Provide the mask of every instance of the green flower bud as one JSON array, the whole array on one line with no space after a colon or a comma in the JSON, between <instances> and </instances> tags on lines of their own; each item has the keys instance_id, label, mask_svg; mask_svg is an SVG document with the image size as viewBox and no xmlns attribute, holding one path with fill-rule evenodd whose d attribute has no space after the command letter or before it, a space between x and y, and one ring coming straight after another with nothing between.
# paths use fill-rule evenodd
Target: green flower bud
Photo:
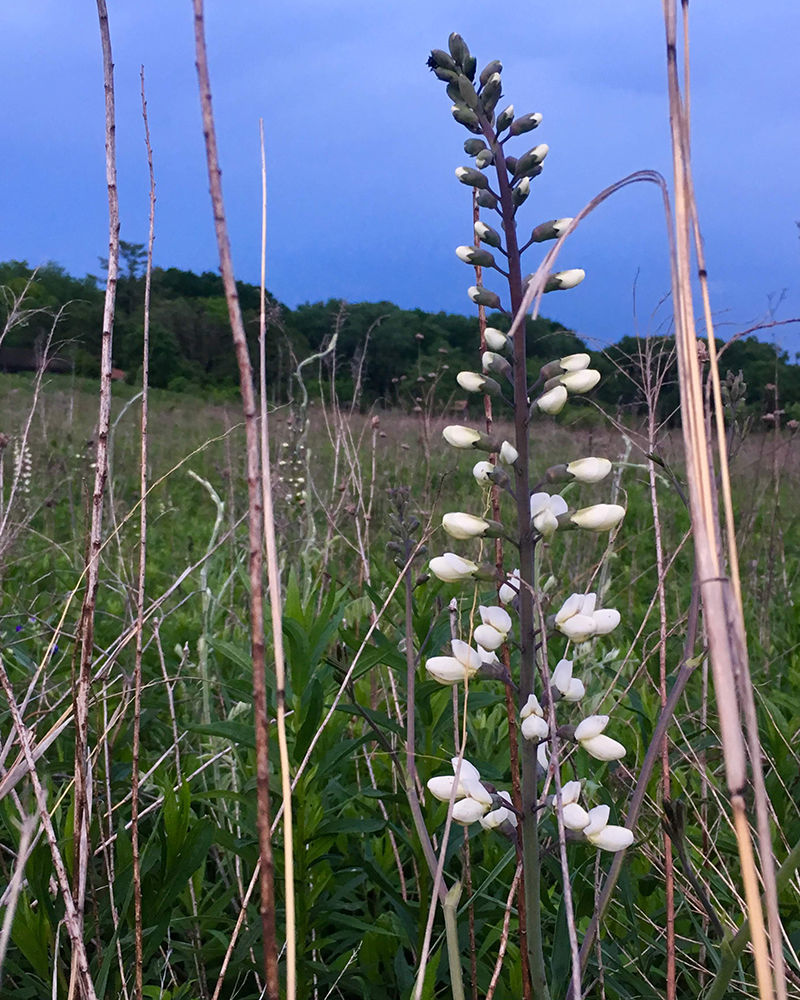
<instances>
[{"instance_id":1,"label":"green flower bud","mask_svg":"<svg viewBox=\"0 0 800 1000\"><path fill-rule=\"evenodd\" d=\"M479 139L467 139L464 144L464 149L467 154L472 157L475 157L488 148L483 140Z\"/></svg>"},{"instance_id":2,"label":"green flower bud","mask_svg":"<svg viewBox=\"0 0 800 1000\"><path fill-rule=\"evenodd\" d=\"M511 156L507 156L505 159L506 167L510 175L513 177L515 173L518 160L516 157Z\"/></svg>"},{"instance_id":3,"label":"green flower bud","mask_svg":"<svg viewBox=\"0 0 800 1000\"><path fill-rule=\"evenodd\" d=\"M572 218L562 218L543 223L534 228L531 235L531 241L537 243L559 238L568 227L573 220Z\"/></svg>"},{"instance_id":4,"label":"green flower bud","mask_svg":"<svg viewBox=\"0 0 800 1000\"><path fill-rule=\"evenodd\" d=\"M498 134L508 128L513 120L514 114L514 104L510 105L499 114L497 118L496 129L497 134Z\"/></svg>"},{"instance_id":5,"label":"green flower bud","mask_svg":"<svg viewBox=\"0 0 800 1000\"><path fill-rule=\"evenodd\" d=\"M455 170L456 176L460 182L468 186L483 189L487 188L489 183L487 178L481 171L468 167L460 167Z\"/></svg>"},{"instance_id":6,"label":"green flower bud","mask_svg":"<svg viewBox=\"0 0 800 1000\"><path fill-rule=\"evenodd\" d=\"M477 202L479 206L491 210L497 209L498 200L494 194L486 189L478 192Z\"/></svg>"},{"instance_id":7,"label":"green flower bud","mask_svg":"<svg viewBox=\"0 0 800 1000\"><path fill-rule=\"evenodd\" d=\"M463 69L464 73L470 81L474 81L476 72L477 62L475 57L470 55L465 61L463 65Z\"/></svg>"},{"instance_id":8,"label":"green flower bud","mask_svg":"<svg viewBox=\"0 0 800 1000\"><path fill-rule=\"evenodd\" d=\"M516 176L530 176L532 171L540 165L547 155L550 147L546 144L540 144L523 154L517 161L514 172Z\"/></svg>"},{"instance_id":9,"label":"green flower bud","mask_svg":"<svg viewBox=\"0 0 800 1000\"><path fill-rule=\"evenodd\" d=\"M482 169L490 165L494 159L494 155L490 149L485 149L476 156L476 168Z\"/></svg>"},{"instance_id":10,"label":"green flower bud","mask_svg":"<svg viewBox=\"0 0 800 1000\"><path fill-rule=\"evenodd\" d=\"M452 107L451 112L455 120L467 128L474 133L479 134L481 130L478 117L474 111L465 105L456 103Z\"/></svg>"},{"instance_id":11,"label":"green flower bud","mask_svg":"<svg viewBox=\"0 0 800 1000\"><path fill-rule=\"evenodd\" d=\"M524 115L514 120L510 126L510 134L516 136L526 133L538 127L542 120L542 115L539 113L533 113Z\"/></svg>"},{"instance_id":12,"label":"green flower bud","mask_svg":"<svg viewBox=\"0 0 800 1000\"><path fill-rule=\"evenodd\" d=\"M475 304L485 306L492 309L502 309L501 300L497 294L480 286L471 286L468 290L468 295Z\"/></svg>"},{"instance_id":13,"label":"green flower bud","mask_svg":"<svg viewBox=\"0 0 800 1000\"><path fill-rule=\"evenodd\" d=\"M463 68L466 61L470 60L470 53L468 47L460 34L454 32L449 35L448 44L449 50L452 57L456 64Z\"/></svg>"},{"instance_id":14,"label":"green flower bud","mask_svg":"<svg viewBox=\"0 0 800 1000\"><path fill-rule=\"evenodd\" d=\"M530 191L530 179L526 175L514 189L512 193L512 201L515 209L522 205L529 195Z\"/></svg>"},{"instance_id":15,"label":"green flower bud","mask_svg":"<svg viewBox=\"0 0 800 1000\"><path fill-rule=\"evenodd\" d=\"M446 91L447 95L452 102L456 104L462 104L460 92L457 81L458 75L456 72L455 79L447 83Z\"/></svg>"},{"instance_id":16,"label":"green flower bud","mask_svg":"<svg viewBox=\"0 0 800 1000\"><path fill-rule=\"evenodd\" d=\"M472 83L463 75L459 75L458 80L458 85L463 103L473 110L477 110L479 105L478 96Z\"/></svg>"},{"instance_id":17,"label":"green flower bud","mask_svg":"<svg viewBox=\"0 0 800 1000\"><path fill-rule=\"evenodd\" d=\"M512 368L508 360L496 353L491 351L485 351L482 355L482 367L484 372L491 372L502 375L512 381L513 376Z\"/></svg>"},{"instance_id":18,"label":"green flower bud","mask_svg":"<svg viewBox=\"0 0 800 1000\"><path fill-rule=\"evenodd\" d=\"M495 261L493 255L488 251L472 246L463 245L456 248L456 254L463 262L473 266L484 267L495 267Z\"/></svg>"},{"instance_id":19,"label":"green flower bud","mask_svg":"<svg viewBox=\"0 0 800 1000\"><path fill-rule=\"evenodd\" d=\"M427 65L432 69L445 69L451 71L456 71L457 67L455 62L451 55L444 51L439 49L433 49L427 61Z\"/></svg>"},{"instance_id":20,"label":"green flower bud","mask_svg":"<svg viewBox=\"0 0 800 1000\"><path fill-rule=\"evenodd\" d=\"M489 78L480 95L480 103L487 115L493 114L495 108L502 94L501 78L499 73L495 73Z\"/></svg>"},{"instance_id":21,"label":"green flower bud","mask_svg":"<svg viewBox=\"0 0 800 1000\"><path fill-rule=\"evenodd\" d=\"M501 248L501 238L498 232L482 221L477 221L474 225L474 230L475 234L480 241L496 248Z\"/></svg>"},{"instance_id":22,"label":"green flower bud","mask_svg":"<svg viewBox=\"0 0 800 1000\"><path fill-rule=\"evenodd\" d=\"M585 272L581 269L570 269L563 271L554 273L549 276L545 285L544 292L550 292L556 290L567 290L575 287L583 281L585 277Z\"/></svg>"},{"instance_id":23,"label":"green flower bud","mask_svg":"<svg viewBox=\"0 0 800 1000\"><path fill-rule=\"evenodd\" d=\"M503 66L501 60L492 60L482 71L480 75L479 80L481 86L485 86L494 73L499 75L502 71Z\"/></svg>"}]
</instances>

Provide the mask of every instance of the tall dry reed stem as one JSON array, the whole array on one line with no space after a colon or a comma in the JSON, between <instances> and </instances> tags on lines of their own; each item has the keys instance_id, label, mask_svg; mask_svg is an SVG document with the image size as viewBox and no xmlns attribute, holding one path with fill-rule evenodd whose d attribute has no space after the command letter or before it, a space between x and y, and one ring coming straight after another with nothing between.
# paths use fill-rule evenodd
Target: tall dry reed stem
<instances>
[{"instance_id":1,"label":"tall dry reed stem","mask_svg":"<svg viewBox=\"0 0 800 1000\"><path fill-rule=\"evenodd\" d=\"M91 519L86 557L85 587L80 619L80 648L77 677L73 686L75 726L74 773L74 850L73 889L77 919L82 929L87 880L91 815L91 781L88 740L91 667L93 658L94 618L98 588L104 499L108 470L108 439L110 426L112 346L119 250L119 213L116 168L115 113L113 62L106 0L97 0L103 62L105 105L105 156L109 217L109 251L101 343L100 390L96 442L96 465L91 504ZM77 956L73 947L73 979Z\"/></svg>"},{"instance_id":2,"label":"tall dry reed stem","mask_svg":"<svg viewBox=\"0 0 800 1000\"><path fill-rule=\"evenodd\" d=\"M131 790L131 837L133 870L135 963L135 995L138 1000L143 998L143 967L141 866L139 836L139 766L143 636L146 569L147 534L149 375L150 304L153 257L155 209L156 198L154 169L145 91L144 66L140 70L142 115L149 176L149 218L143 313L142 380L140 443L140 485L139 560L136 602L136 634L134 676L134 703ZM174 712L170 704L174 730ZM167 685L168 694L171 700L171 691Z\"/></svg>"},{"instance_id":3,"label":"tall dry reed stem","mask_svg":"<svg viewBox=\"0 0 800 1000\"><path fill-rule=\"evenodd\" d=\"M696 558L720 725L728 791L738 846L753 941L758 987L761 1000L770 1000L777 993L779 1000L786 996L781 933L760 748L750 682L736 548L719 383L709 299L692 178L688 114L678 77L677 21L675 0L663 0L667 63L675 209L675 237L672 276L682 420ZM709 348L711 378L715 405L719 463L728 543L728 566L726 572L713 478L714 465L705 430L705 412L698 359L691 282L691 246L693 235L698 259ZM773 965L771 974L768 941L764 930L758 879L749 830L744 794L747 782L745 747L740 715L744 714L755 790ZM684 16L684 50L685 88L688 84L688 23Z\"/></svg>"},{"instance_id":4,"label":"tall dry reed stem","mask_svg":"<svg viewBox=\"0 0 800 1000\"><path fill-rule=\"evenodd\" d=\"M203 0L193 0L195 49L210 190L220 264L239 374L246 435L248 496L250 607L251 642L256 746L261 915L267 1000L279 1000L278 954L275 919L274 868L271 842L267 711L262 579L264 518L259 455L258 416L247 344L235 279L224 207L219 160L212 104L205 34Z\"/></svg>"},{"instance_id":5,"label":"tall dry reed stem","mask_svg":"<svg viewBox=\"0 0 800 1000\"><path fill-rule=\"evenodd\" d=\"M286 729L286 672L283 645L281 583L278 563L272 495L269 450L269 430L266 385L266 289L265 285L267 200L266 173L263 120L259 122L261 162L262 202L259 344L260 430L260 448L262 487L264 502L264 529L275 664L276 690L276 719L279 750L283 815L284 879L286 926L286 1000L294 1000L296 993L296 939L291 778Z\"/></svg>"}]
</instances>

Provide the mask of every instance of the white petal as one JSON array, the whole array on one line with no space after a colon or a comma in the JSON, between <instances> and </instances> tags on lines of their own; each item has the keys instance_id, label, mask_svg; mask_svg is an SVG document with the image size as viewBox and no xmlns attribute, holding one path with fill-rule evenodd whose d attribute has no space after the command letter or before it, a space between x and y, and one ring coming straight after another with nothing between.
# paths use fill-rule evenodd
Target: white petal
<instances>
[{"instance_id":1,"label":"white petal","mask_svg":"<svg viewBox=\"0 0 800 1000\"><path fill-rule=\"evenodd\" d=\"M557 664L551 676L551 684L564 696L569 689L572 678L572 673L573 665L572 660L562 659Z\"/></svg>"},{"instance_id":2,"label":"white petal","mask_svg":"<svg viewBox=\"0 0 800 1000\"><path fill-rule=\"evenodd\" d=\"M500 632L507 634L511 629L512 625L512 621L511 617L505 609L497 606L479 606L479 611L483 623L492 626Z\"/></svg>"},{"instance_id":3,"label":"white petal","mask_svg":"<svg viewBox=\"0 0 800 1000\"><path fill-rule=\"evenodd\" d=\"M478 653L468 643L454 638L451 642L451 646L454 657L467 669L470 675L473 675L479 668L481 664L481 659Z\"/></svg>"},{"instance_id":4,"label":"white petal","mask_svg":"<svg viewBox=\"0 0 800 1000\"><path fill-rule=\"evenodd\" d=\"M597 833L586 838L595 846L601 849L616 852L624 849L628 847L633 843L634 837L633 832L627 828L615 825L607 825Z\"/></svg>"},{"instance_id":5,"label":"white petal","mask_svg":"<svg viewBox=\"0 0 800 1000\"><path fill-rule=\"evenodd\" d=\"M516 815L504 806L486 813L488 814L480 818L480 824L485 829L495 829L508 821L513 827L517 825Z\"/></svg>"},{"instance_id":6,"label":"white petal","mask_svg":"<svg viewBox=\"0 0 800 1000\"><path fill-rule=\"evenodd\" d=\"M476 443L480 441L482 435L477 430L463 425L451 425L444 428L443 435L447 443L454 447L465 449L474 447Z\"/></svg>"},{"instance_id":7,"label":"white petal","mask_svg":"<svg viewBox=\"0 0 800 1000\"><path fill-rule=\"evenodd\" d=\"M586 393L595 387L600 380L601 376L599 371L591 369L585 369L577 371L568 372L560 378L561 385L571 393L580 394Z\"/></svg>"},{"instance_id":8,"label":"white petal","mask_svg":"<svg viewBox=\"0 0 800 1000\"><path fill-rule=\"evenodd\" d=\"M585 615L590 615L594 614L597 601L597 595L594 591L583 595L583 600L581 613Z\"/></svg>"},{"instance_id":9,"label":"white petal","mask_svg":"<svg viewBox=\"0 0 800 1000\"><path fill-rule=\"evenodd\" d=\"M581 745L593 758L603 761L611 761L620 759L624 757L626 753L626 748L618 741L604 735L600 735L587 739L581 740Z\"/></svg>"},{"instance_id":10,"label":"white petal","mask_svg":"<svg viewBox=\"0 0 800 1000\"><path fill-rule=\"evenodd\" d=\"M464 788L469 796L487 808L491 807L493 802L493 798L480 781L470 777L465 778L462 774L459 786Z\"/></svg>"},{"instance_id":11,"label":"white petal","mask_svg":"<svg viewBox=\"0 0 800 1000\"><path fill-rule=\"evenodd\" d=\"M595 625L595 634L600 635L608 634L620 624L621 618L619 611L615 609L605 609L594 612L593 617Z\"/></svg>"},{"instance_id":12,"label":"white petal","mask_svg":"<svg viewBox=\"0 0 800 1000\"><path fill-rule=\"evenodd\" d=\"M543 716L543 711L539 702L535 694L530 694L525 704L520 712L520 717L524 719L531 715L535 715L541 717Z\"/></svg>"},{"instance_id":13,"label":"white petal","mask_svg":"<svg viewBox=\"0 0 800 1000\"><path fill-rule=\"evenodd\" d=\"M607 826L610 813L610 809L608 805L599 805L590 810L588 814L589 818L589 822L587 826L584 830L584 834L588 837L594 835Z\"/></svg>"},{"instance_id":14,"label":"white petal","mask_svg":"<svg viewBox=\"0 0 800 1000\"><path fill-rule=\"evenodd\" d=\"M519 457L517 449L507 441L504 441L501 446L501 449L499 453L499 460L506 465L513 465Z\"/></svg>"},{"instance_id":15,"label":"white petal","mask_svg":"<svg viewBox=\"0 0 800 1000\"><path fill-rule=\"evenodd\" d=\"M530 514L532 518L549 507L551 496L545 492L539 492L531 495L530 498Z\"/></svg>"},{"instance_id":16,"label":"white petal","mask_svg":"<svg viewBox=\"0 0 800 1000\"><path fill-rule=\"evenodd\" d=\"M561 358L559 363L561 368L566 372L575 371L579 371L588 368L591 361L590 355L584 353L575 353Z\"/></svg>"},{"instance_id":17,"label":"white petal","mask_svg":"<svg viewBox=\"0 0 800 1000\"><path fill-rule=\"evenodd\" d=\"M464 540L483 536L490 525L485 519L463 512L451 512L445 514L442 519L442 525L445 531L452 537L459 540Z\"/></svg>"},{"instance_id":18,"label":"white petal","mask_svg":"<svg viewBox=\"0 0 800 1000\"><path fill-rule=\"evenodd\" d=\"M581 806L574 802L563 805L562 814L564 825L567 829L577 831L584 830L589 822L589 814Z\"/></svg>"},{"instance_id":19,"label":"white petal","mask_svg":"<svg viewBox=\"0 0 800 1000\"><path fill-rule=\"evenodd\" d=\"M542 395L536 402L537 407L543 412L550 415L556 415L563 409L568 397L568 393L567 388L562 385L557 385Z\"/></svg>"},{"instance_id":20,"label":"white petal","mask_svg":"<svg viewBox=\"0 0 800 1000\"><path fill-rule=\"evenodd\" d=\"M538 747L537 752L537 762L540 768L543 772L547 772L549 765L549 759L547 751L547 742L541 742Z\"/></svg>"},{"instance_id":21,"label":"white petal","mask_svg":"<svg viewBox=\"0 0 800 1000\"><path fill-rule=\"evenodd\" d=\"M454 777L450 776L435 776L428 780L427 786L432 795L436 798L442 801L449 801L455 781ZM456 798L464 797L466 793L460 790L456 794Z\"/></svg>"},{"instance_id":22,"label":"white petal","mask_svg":"<svg viewBox=\"0 0 800 1000\"><path fill-rule=\"evenodd\" d=\"M520 583L520 573L519 569L515 569L508 577L507 582L501 585L499 589L498 598L503 604L509 604L518 596Z\"/></svg>"},{"instance_id":23,"label":"white petal","mask_svg":"<svg viewBox=\"0 0 800 1000\"><path fill-rule=\"evenodd\" d=\"M577 678L572 678L568 688L563 694L564 700L568 702L576 702L583 698L585 694L585 687L582 681Z\"/></svg>"},{"instance_id":24,"label":"white petal","mask_svg":"<svg viewBox=\"0 0 800 1000\"><path fill-rule=\"evenodd\" d=\"M594 618L583 614L576 614L571 617L558 626L559 630L570 639L574 642L578 643L583 642L592 637L595 633L596 628Z\"/></svg>"},{"instance_id":25,"label":"white petal","mask_svg":"<svg viewBox=\"0 0 800 1000\"><path fill-rule=\"evenodd\" d=\"M584 483L596 483L601 481L611 472L612 466L611 462L606 458L588 457L567 464L567 471L578 481Z\"/></svg>"},{"instance_id":26,"label":"white petal","mask_svg":"<svg viewBox=\"0 0 800 1000\"><path fill-rule=\"evenodd\" d=\"M447 684L464 683L467 673L465 666L454 657L439 656L430 658L426 661L425 668L432 678L440 683Z\"/></svg>"},{"instance_id":27,"label":"white petal","mask_svg":"<svg viewBox=\"0 0 800 1000\"><path fill-rule=\"evenodd\" d=\"M480 483L492 483L491 476L495 469L494 465L488 461L484 460L476 463L472 470L474 478Z\"/></svg>"},{"instance_id":28,"label":"white petal","mask_svg":"<svg viewBox=\"0 0 800 1000\"><path fill-rule=\"evenodd\" d=\"M522 735L524 739L529 740L541 741L547 738L549 731L549 727L548 722L543 718L533 714L528 716L522 721L521 728Z\"/></svg>"},{"instance_id":29,"label":"white petal","mask_svg":"<svg viewBox=\"0 0 800 1000\"><path fill-rule=\"evenodd\" d=\"M578 801L582 790L582 783L577 780L573 780L566 783L562 787L562 803L565 805Z\"/></svg>"},{"instance_id":30,"label":"white petal","mask_svg":"<svg viewBox=\"0 0 800 1000\"><path fill-rule=\"evenodd\" d=\"M471 578L478 569L478 565L453 553L446 553L430 560L429 566L432 573L439 579L445 582L460 582Z\"/></svg>"},{"instance_id":31,"label":"white petal","mask_svg":"<svg viewBox=\"0 0 800 1000\"><path fill-rule=\"evenodd\" d=\"M568 505L565 499L560 494L556 494L551 497L550 504L550 508L553 514L557 516L566 513L568 509Z\"/></svg>"},{"instance_id":32,"label":"white petal","mask_svg":"<svg viewBox=\"0 0 800 1000\"><path fill-rule=\"evenodd\" d=\"M573 593L562 605L561 609L557 613L555 619L556 625L560 628L563 623L571 617L580 612L583 606L583 594Z\"/></svg>"},{"instance_id":33,"label":"white petal","mask_svg":"<svg viewBox=\"0 0 800 1000\"><path fill-rule=\"evenodd\" d=\"M598 735L604 731L609 721L609 715L591 715L580 722L575 731L575 739L580 742Z\"/></svg>"},{"instance_id":34,"label":"white petal","mask_svg":"<svg viewBox=\"0 0 800 1000\"><path fill-rule=\"evenodd\" d=\"M505 635L490 625L483 624L476 627L474 634L475 641L486 650L493 651L500 647L505 640Z\"/></svg>"},{"instance_id":35,"label":"white petal","mask_svg":"<svg viewBox=\"0 0 800 1000\"><path fill-rule=\"evenodd\" d=\"M482 664L499 664L500 661L495 652L491 650L489 650L478 644L477 651L480 657Z\"/></svg>"},{"instance_id":36,"label":"white petal","mask_svg":"<svg viewBox=\"0 0 800 1000\"><path fill-rule=\"evenodd\" d=\"M585 530L600 532L609 531L620 523L625 515L625 508L615 504L599 504L577 510L569 519L579 527Z\"/></svg>"},{"instance_id":37,"label":"white petal","mask_svg":"<svg viewBox=\"0 0 800 1000\"><path fill-rule=\"evenodd\" d=\"M452 815L454 821L463 825L469 825L477 821L483 816L487 808L473 798L469 797L456 802L453 808Z\"/></svg>"},{"instance_id":38,"label":"white petal","mask_svg":"<svg viewBox=\"0 0 800 1000\"><path fill-rule=\"evenodd\" d=\"M479 771L472 763L465 759L462 759L459 774L461 784L464 780L468 780L480 781L480 776ZM451 765L455 774L458 763L458 757L451 758Z\"/></svg>"}]
</instances>

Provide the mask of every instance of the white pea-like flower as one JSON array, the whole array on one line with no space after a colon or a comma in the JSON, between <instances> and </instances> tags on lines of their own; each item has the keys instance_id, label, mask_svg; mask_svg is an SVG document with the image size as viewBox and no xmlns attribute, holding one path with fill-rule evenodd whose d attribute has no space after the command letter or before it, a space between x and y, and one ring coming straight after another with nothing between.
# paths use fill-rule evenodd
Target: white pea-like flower
<instances>
[{"instance_id":1,"label":"white pea-like flower","mask_svg":"<svg viewBox=\"0 0 800 1000\"><path fill-rule=\"evenodd\" d=\"M566 464L567 472L579 482L591 484L602 481L611 471L612 463L606 458L588 457Z\"/></svg>"},{"instance_id":2,"label":"white pea-like flower","mask_svg":"<svg viewBox=\"0 0 800 1000\"><path fill-rule=\"evenodd\" d=\"M609 761L621 759L626 753L625 747L617 741L602 734L610 720L608 715L592 715L583 720L575 729L575 739L588 753L596 759L603 761Z\"/></svg>"},{"instance_id":3,"label":"white pea-like flower","mask_svg":"<svg viewBox=\"0 0 800 1000\"><path fill-rule=\"evenodd\" d=\"M583 830L583 834L590 843L601 849L615 852L626 848L632 844L634 839L633 832L627 828L608 824L610 810L607 805L599 805L589 811L589 823Z\"/></svg>"},{"instance_id":4,"label":"white pea-like flower","mask_svg":"<svg viewBox=\"0 0 800 1000\"><path fill-rule=\"evenodd\" d=\"M427 783L427 788L435 798L441 801L449 801L453 792L453 787L455 784L455 776L433 776ZM455 798L459 799L466 796L466 792L460 784L455 793Z\"/></svg>"},{"instance_id":5,"label":"white pea-like flower","mask_svg":"<svg viewBox=\"0 0 800 1000\"><path fill-rule=\"evenodd\" d=\"M508 338L506 334L501 331L491 327L487 327L484 332L484 336L487 348L493 351L498 352L504 350L508 343Z\"/></svg>"},{"instance_id":6,"label":"white pea-like flower","mask_svg":"<svg viewBox=\"0 0 800 1000\"><path fill-rule=\"evenodd\" d=\"M479 612L483 623L492 627L499 631L505 637L510 632L513 623L510 615L504 608L496 606L487 606L479 605Z\"/></svg>"},{"instance_id":7,"label":"white pea-like flower","mask_svg":"<svg viewBox=\"0 0 800 1000\"><path fill-rule=\"evenodd\" d=\"M479 819L481 826L485 829L495 829L507 823L512 827L517 827L517 818L515 812L510 807L512 803L509 793L501 790L498 794L500 798L509 803L509 807L503 806L494 809L487 813Z\"/></svg>"},{"instance_id":8,"label":"white pea-like flower","mask_svg":"<svg viewBox=\"0 0 800 1000\"><path fill-rule=\"evenodd\" d=\"M570 520L579 527L585 530L598 532L609 531L618 525L624 517L626 512L622 506L615 504L598 504L580 509L571 515Z\"/></svg>"},{"instance_id":9,"label":"white pea-like flower","mask_svg":"<svg viewBox=\"0 0 800 1000\"><path fill-rule=\"evenodd\" d=\"M445 441L453 447L460 449L468 449L477 447L481 442L483 435L478 431L472 428L462 425L450 425L445 427L442 433Z\"/></svg>"},{"instance_id":10,"label":"white pea-like flower","mask_svg":"<svg viewBox=\"0 0 800 1000\"><path fill-rule=\"evenodd\" d=\"M549 726L547 720L535 714L531 714L521 721L521 732L524 739L538 742L547 739L549 732Z\"/></svg>"},{"instance_id":11,"label":"white pea-like flower","mask_svg":"<svg viewBox=\"0 0 800 1000\"><path fill-rule=\"evenodd\" d=\"M499 648L505 640L506 636L491 625L487 624L481 624L475 628L474 633L475 641L482 647L488 651L492 652Z\"/></svg>"},{"instance_id":12,"label":"white pea-like flower","mask_svg":"<svg viewBox=\"0 0 800 1000\"><path fill-rule=\"evenodd\" d=\"M447 552L440 556L430 559L429 567L432 573L440 580L451 583L462 582L473 579L479 568L476 563L451 552Z\"/></svg>"},{"instance_id":13,"label":"white pea-like flower","mask_svg":"<svg viewBox=\"0 0 800 1000\"><path fill-rule=\"evenodd\" d=\"M572 641L578 643L583 642L596 635L607 634L620 624L621 617L616 609L596 610L596 593L582 594L573 593L564 603L555 616L555 624L558 630Z\"/></svg>"},{"instance_id":14,"label":"white pea-like flower","mask_svg":"<svg viewBox=\"0 0 800 1000\"><path fill-rule=\"evenodd\" d=\"M562 370L566 372L573 372L582 370L587 368L591 362L590 354L582 353L576 353L571 355L565 356L559 359L559 364Z\"/></svg>"},{"instance_id":15,"label":"white pea-like flower","mask_svg":"<svg viewBox=\"0 0 800 1000\"><path fill-rule=\"evenodd\" d=\"M498 598L502 604L510 604L516 599L519 593L520 585L520 570L516 567L507 577L507 581L500 586L498 593Z\"/></svg>"},{"instance_id":16,"label":"white pea-like flower","mask_svg":"<svg viewBox=\"0 0 800 1000\"><path fill-rule=\"evenodd\" d=\"M441 684L452 685L465 682L469 678L473 676L476 671L471 671L460 661L452 656L438 656L429 658L426 662L425 669L432 678Z\"/></svg>"},{"instance_id":17,"label":"white pea-like flower","mask_svg":"<svg viewBox=\"0 0 800 1000\"><path fill-rule=\"evenodd\" d=\"M551 683L559 692L564 700L571 702L576 702L584 696L585 690L583 683L572 675L573 664L570 660L562 659L557 664L551 676Z\"/></svg>"},{"instance_id":18,"label":"white pea-like flower","mask_svg":"<svg viewBox=\"0 0 800 1000\"><path fill-rule=\"evenodd\" d=\"M561 812L564 825L568 830L581 831L589 824L590 818L588 812L578 804L582 788L580 781L571 781L564 784L561 791ZM557 797L553 795L553 805L557 804Z\"/></svg>"},{"instance_id":19,"label":"white pea-like flower","mask_svg":"<svg viewBox=\"0 0 800 1000\"><path fill-rule=\"evenodd\" d=\"M528 697L524 706L520 711L520 716L523 720L532 715L543 717L543 710L535 694L531 693Z\"/></svg>"},{"instance_id":20,"label":"white pea-like flower","mask_svg":"<svg viewBox=\"0 0 800 1000\"><path fill-rule=\"evenodd\" d=\"M492 475L495 470L495 466L490 462L486 460L482 460L475 464L472 471L473 475L477 482L484 484L493 482Z\"/></svg>"},{"instance_id":21,"label":"white pea-like flower","mask_svg":"<svg viewBox=\"0 0 800 1000\"><path fill-rule=\"evenodd\" d=\"M442 519L442 525L445 531L452 537L459 540L463 540L485 536L491 527L490 522L480 517L462 512L451 512L445 514Z\"/></svg>"},{"instance_id":22,"label":"white pea-like flower","mask_svg":"<svg viewBox=\"0 0 800 1000\"><path fill-rule=\"evenodd\" d=\"M465 391L471 393L484 393L490 395L498 395L501 391L499 383L487 375L469 371L462 371L457 374L456 379L459 386Z\"/></svg>"},{"instance_id":23,"label":"white pea-like flower","mask_svg":"<svg viewBox=\"0 0 800 1000\"><path fill-rule=\"evenodd\" d=\"M543 412L550 415L556 415L561 411L566 403L568 396L568 389L563 385L557 385L546 392L536 400L536 406Z\"/></svg>"},{"instance_id":24,"label":"white pea-like flower","mask_svg":"<svg viewBox=\"0 0 800 1000\"><path fill-rule=\"evenodd\" d=\"M467 826L480 820L487 810L481 803L471 797L467 797L455 803L453 807L452 814L453 821L465 826Z\"/></svg>"},{"instance_id":25,"label":"white pea-like flower","mask_svg":"<svg viewBox=\"0 0 800 1000\"><path fill-rule=\"evenodd\" d=\"M506 465L513 465L519 457L517 449L509 442L504 440L499 453L499 458L500 462Z\"/></svg>"},{"instance_id":26,"label":"white pea-like flower","mask_svg":"<svg viewBox=\"0 0 800 1000\"><path fill-rule=\"evenodd\" d=\"M585 270L578 268L574 268L549 274L545 287L545 292L557 290L566 290L574 288L582 282L585 278Z\"/></svg>"},{"instance_id":27,"label":"white pea-like flower","mask_svg":"<svg viewBox=\"0 0 800 1000\"><path fill-rule=\"evenodd\" d=\"M532 525L543 537L551 537L558 527L558 516L567 512L568 504L559 494L551 495L545 492L533 493L530 498L530 512Z\"/></svg>"},{"instance_id":28,"label":"white pea-like flower","mask_svg":"<svg viewBox=\"0 0 800 1000\"><path fill-rule=\"evenodd\" d=\"M601 376L599 371L592 369L581 369L576 371L569 371L560 377L560 383L569 393L578 394L583 394L589 392L597 385L600 380Z\"/></svg>"}]
</instances>

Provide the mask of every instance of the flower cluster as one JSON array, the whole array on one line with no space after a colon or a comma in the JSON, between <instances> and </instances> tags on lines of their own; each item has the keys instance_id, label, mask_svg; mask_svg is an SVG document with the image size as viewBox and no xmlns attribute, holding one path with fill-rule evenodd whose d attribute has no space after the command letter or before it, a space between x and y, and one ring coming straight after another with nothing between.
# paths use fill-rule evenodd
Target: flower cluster
<instances>
[{"instance_id":1,"label":"flower cluster","mask_svg":"<svg viewBox=\"0 0 800 1000\"><path fill-rule=\"evenodd\" d=\"M456 757L451 760L454 776L436 776L428 780L427 786L432 795L441 801L449 802L454 799L452 815L454 821L464 826L478 821L484 829L499 829L506 833L512 831L518 823L508 792L498 791L482 782L477 768L467 760Z\"/></svg>"}]
</instances>

